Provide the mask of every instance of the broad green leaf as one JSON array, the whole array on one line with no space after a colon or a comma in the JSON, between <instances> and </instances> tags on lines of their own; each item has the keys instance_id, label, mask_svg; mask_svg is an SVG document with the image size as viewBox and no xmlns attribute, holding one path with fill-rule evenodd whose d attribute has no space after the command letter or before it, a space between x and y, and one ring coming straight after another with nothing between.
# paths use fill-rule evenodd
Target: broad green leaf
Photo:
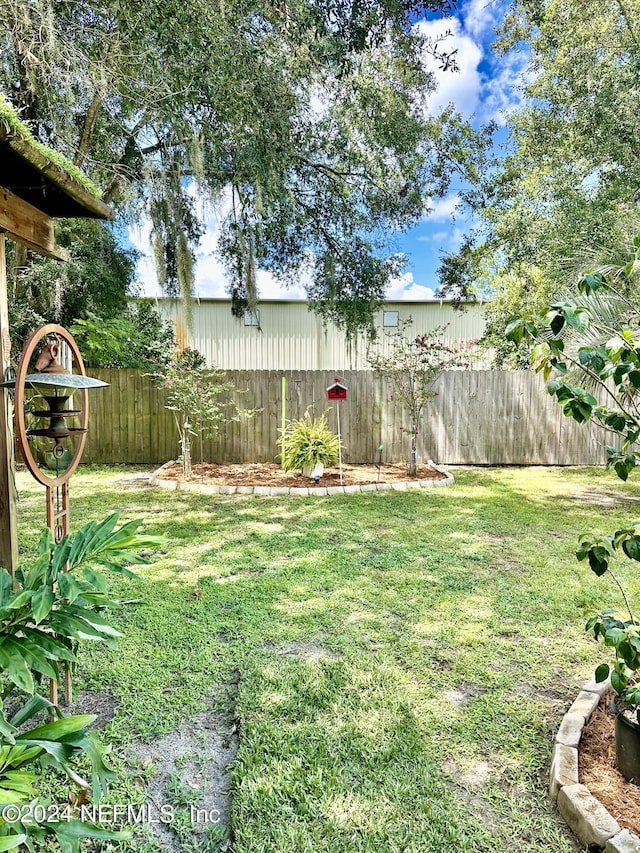
<instances>
[{"instance_id":1,"label":"broad green leaf","mask_svg":"<svg viewBox=\"0 0 640 853\"><path fill-rule=\"evenodd\" d=\"M93 521L82 527L74 537L68 559L70 569L73 569L77 564L81 562L93 535L94 530L97 528L97 522Z\"/></svg>"},{"instance_id":2,"label":"broad green leaf","mask_svg":"<svg viewBox=\"0 0 640 853\"><path fill-rule=\"evenodd\" d=\"M600 683L605 682L609 675L610 669L609 665L605 663L599 665L595 671L595 682Z\"/></svg>"},{"instance_id":3,"label":"broad green leaf","mask_svg":"<svg viewBox=\"0 0 640 853\"><path fill-rule=\"evenodd\" d=\"M96 719L96 715L86 714L65 717L44 725L18 736L15 740L19 741L27 739L31 741L36 740L40 741L44 739L51 740L57 740L69 734L77 732L87 727Z\"/></svg>"},{"instance_id":4,"label":"broad green leaf","mask_svg":"<svg viewBox=\"0 0 640 853\"><path fill-rule=\"evenodd\" d=\"M607 571L608 567L609 554L605 548L600 546L595 546L587 551L587 556L590 567L596 575L601 576Z\"/></svg>"},{"instance_id":5,"label":"broad green leaf","mask_svg":"<svg viewBox=\"0 0 640 853\"><path fill-rule=\"evenodd\" d=\"M30 603L31 600L34 593L33 590L23 590L8 600L5 606L9 609L16 610Z\"/></svg>"},{"instance_id":6,"label":"broad green leaf","mask_svg":"<svg viewBox=\"0 0 640 853\"><path fill-rule=\"evenodd\" d=\"M27 841L27 835L23 833L17 834L7 835L0 837L0 851L9 851L18 848Z\"/></svg>"},{"instance_id":7,"label":"broad green leaf","mask_svg":"<svg viewBox=\"0 0 640 853\"><path fill-rule=\"evenodd\" d=\"M84 567L82 571L88 582L92 584L100 593L106 593L107 589L107 583L105 577L100 573L88 567Z\"/></svg>"},{"instance_id":8,"label":"broad green leaf","mask_svg":"<svg viewBox=\"0 0 640 853\"><path fill-rule=\"evenodd\" d=\"M553 334L556 335L560 334L565 325L565 318L562 313L556 312L552 317L549 323L549 326Z\"/></svg>"},{"instance_id":9,"label":"broad green leaf","mask_svg":"<svg viewBox=\"0 0 640 853\"><path fill-rule=\"evenodd\" d=\"M592 293L606 286L602 274L591 272L586 272L578 283L578 291L588 294Z\"/></svg>"},{"instance_id":10,"label":"broad green leaf","mask_svg":"<svg viewBox=\"0 0 640 853\"><path fill-rule=\"evenodd\" d=\"M6 607L6 603L13 593L13 582L10 573L4 568L0 568L0 608Z\"/></svg>"},{"instance_id":11,"label":"broad green leaf","mask_svg":"<svg viewBox=\"0 0 640 853\"><path fill-rule=\"evenodd\" d=\"M21 689L30 694L34 693L34 681L30 670L22 654L14 651L11 647L6 648L9 638L5 638L5 642L0 647L0 667L5 673L6 677Z\"/></svg>"},{"instance_id":12,"label":"broad green leaf","mask_svg":"<svg viewBox=\"0 0 640 853\"><path fill-rule=\"evenodd\" d=\"M620 628L612 628L606 631L604 639L605 645L615 647L617 646L625 639L626 635L625 631Z\"/></svg>"},{"instance_id":13,"label":"broad green leaf","mask_svg":"<svg viewBox=\"0 0 640 853\"><path fill-rule=\"evenodd\" d=\"M61 660L76 661L76 656L73 650L64 645L60 638L35 628L25 626L21 631L30 644L35 644L41 651L45 657L55 661Z\"/></svg>"},{"instance_id":14,"label":"broad green leaf","mask_svg":"<svg viewBox=\"0 0 640 853\"><path fill-rule=\"evenodd\" d=\"M640 536L636 536L628 539L622 543L622 549L628 558L636 561L640 561Z\"/></svg>"},{"instance_id":15,"label":"broad green leaf","mask_svg":"<svg viewBox=\"0 0 640 853\"><path fill-rule=\"evenodd\" d=\"M33 796L34 792L33 783L40 778L37 774L29 773L17 770L11 771L3 771L0 775L0 786L8 791L11 790L19 794L29 796Z\"/></svg>"},{"instance_id":16,"label":"broad green leaf","mask_svg":"<svg viewBox=\"0 0 640 853\"><path fill-rule=\"evenodd\" d=\"M131 832L110 830L104 829L94 824L77 820L72 820L56 823L46 824L55 834L60 846L61 853L77 853L80 849L80 841L85 838L109 841L125 841L130 840L132 836Z\"/></svg>"},{"instance_id":17,"label":"broad green leaf","mask_svg":"<svg viewBox=\"0 0 640 853\"><path fill-rule=\"evenodd\" d=\"M23 638L6 637L1 647L3 652L9 655L12 661L16 661L22 659L31 670L41 673L56 681L58 677L57 671L50 661L42 652L39 648L33 646L32 642L25 642Z\"/></svg>"},{"instance_id":18,"label":"broad green leaf","mask_svg":"<svg viewBox=\"0 0 640 853\"><path fill-rule=\"evenodd\" d=\"M61 597L68 599L70 603L73 603L78 597L81 594L82 590L78 582L76 581L71 572L67 572L60 575L58 579L58 586Z\"/></svg>"},{"instance_id":19,"label":"broad green leaf","mask_svg":"<svg viewBox=\"0 0 640 853\"><path fill-rule=\"evenodd\" d=\"M32 607L36 625L49 615L53 606L55 598L54 594L51 588L44 586L34 592L32 599Z\"/></svg>"},{"instance_id":20,"label":"broad green leaf","mask_svg":"<svg viewBox=\"0 0 640 853\"><path fill-rule=\"evenodd\" d=\"M41 555L50 554L54 547L54 542L53 535L48 527L43 529L40 538L38 545L38 554Z\"/></svg>"},{"instance_id":21,"label":"broad green leaf","mask_svg":"<svg viewBox=\"0 0 640 853\"><path fill-rule=\"evenodd\" d=\"M53 630L58 634L73 638L77 640L84 639L101 640L105 639L105 632L93 627L83 619L77 617L66 612L58 611L52 611L49 618L48 623ZM120 636L117 631L115 636Z\"/></svg>"},{"instance_id":22,"label":"broad green leaf","mask_svg":"<svg viewBox=\"0 0 640 853\"><path fill-rule=\"evenodd\" d=\"M611 684L615 692L619 694L626 688L627 680L616 671L614 670L611 674Z\"/></svg>"},{"instance_id":23,"label":"broad green leaf","mask_svg":"<svg viewBox=\"0 0 640 853\"><path fill-rule=\"evenodd\" d=\"M63 569L68 559L72 543L70 538L67 534L55 547L52 558L52 571L55 579Z\"/></svg>"},{"instance_id":24,"label":"broad green leaf","mask_svg":"<svg viewBox=\"0 0 640 853\"><path fill-rule=\"evenodd\" d=\"M44 710L52 707L51 701L38 694L35 694L11 717L10 722L12 726L19 727L39 713Z\"/></svg>"}]
</instances>

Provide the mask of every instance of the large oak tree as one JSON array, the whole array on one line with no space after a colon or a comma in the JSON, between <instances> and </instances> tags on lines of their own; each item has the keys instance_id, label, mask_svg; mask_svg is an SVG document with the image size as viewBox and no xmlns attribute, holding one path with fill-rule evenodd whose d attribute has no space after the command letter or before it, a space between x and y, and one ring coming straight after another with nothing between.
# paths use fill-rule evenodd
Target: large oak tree
<instances>
[{"instance_id":1,"label":"large oak tree","mask_svg":"<svg viewBox=\"0 0 640 853\"><path fill-rule=\"evenodd\" d=\"M428 53L455 74L455 57L446 44L426 41L410 23L420 14L445 12L448 0L193 0L143 4L130 0L5 0L0 6L0 85L38 138L61 149L95 180L105 199L132 218L151 216L159 277L167 293L191 293L194 249L203 228L202 200L225 199L220 249L228 270L229 289L238 312L255 300L255 269L266 268L289 280L304 277L313 306L352 330L365 327L400 263L388 236L411 225L425 213L430 198L445 193L455 172L474 178L474 155L485 142L451 111L436 119L429 114L427 99L436 84L423 59Z\"/></svg>"}]
</instances>

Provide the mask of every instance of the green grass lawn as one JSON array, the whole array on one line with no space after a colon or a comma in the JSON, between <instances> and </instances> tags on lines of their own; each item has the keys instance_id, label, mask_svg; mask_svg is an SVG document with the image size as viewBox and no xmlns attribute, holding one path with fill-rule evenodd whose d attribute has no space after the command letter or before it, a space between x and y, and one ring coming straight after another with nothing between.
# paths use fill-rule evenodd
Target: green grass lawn
<instances>
[{"instance_id":1,"label":"green grass lawn","mask_svg":"<svg viewBox=\"0 0 640 853\"><path fill-rule=\"evenodd\" d=\"M85 650L76 688L111 692L119 701L117 716L102 733L125 777L111 792L112 801L143 800L142 772L128 772L124 757L133 741L152 741L188 717L212 706L239 731L239 749L233 771L233 849L235 853L451 851L574 851L579 849L551 808L546 793L553 736L563 714L603 653L582 635L586 613L618 601L615 589L575 560L576 537L585 530L609 531L640 516L640 487L594 469L459 469L454 487L413 492L367 493L327 498L205 496L126 487L130 469L88 469L72 479L72 527L119 509L124 520L143 517L147 532L167 534L167 550L133 582L113 577L113 591L142 601L113 613L113 623L125 634L117 652L95 645ZM20 547L24 559L33 554L44 514L44 490L20 473ZM151 851L163 848L141 836L120 849Z\"/></svg>"}]
</instances>

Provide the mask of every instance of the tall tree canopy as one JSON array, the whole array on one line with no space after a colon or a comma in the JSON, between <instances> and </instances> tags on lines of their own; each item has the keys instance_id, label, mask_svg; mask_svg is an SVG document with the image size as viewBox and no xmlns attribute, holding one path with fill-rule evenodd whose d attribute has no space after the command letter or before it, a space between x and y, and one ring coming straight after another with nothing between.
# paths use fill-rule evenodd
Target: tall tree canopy
<instances>
[{"instance_id":1,"label":"tall tree canopy","mask_svg":"<svg viewBox=\"0 0 640 853\"><path fill-rule=\"evenodd\" d=\"M530 54L530 66L523 82L525 105L510 116L511 152L476 189L474 204L483 224L475 242L467 242L460 253L445 260L441 268L443 284L449 293L464 292L483 282L495 287L497 295L492 311L497 340L509 319L525 310L538 311L561 289L573 287L580 278L578 272L609 248L624 243L624 236L637 230L640 165L637 119L640 106L640 0L514 0L501 28L496 46L502 52L524 47Z\"/></svg>"},{"instance_id":2,"label":"tall tree canopy","mask_svg":"<svg viewBox=\"0 0 640 853\"><path fill-rule=\"evenodd\" d=\"M486 142L450 110L437 119L429 115L427 99L436 84L423 59L427 53L449 68L456 63L445 44L426 41L410 23L418 14L445 12L449 0L193 0L143 4L130 0L5 0L0 6L0 85L39 139L59 148L87 172L103 190L104 199L135 216L151 215L160 282L169 294L192 292L193 250L203 230L202 198L225 200L220 250L228 268L230 292L238 312L255 301L255 268L270 269L286 279L305 277L314 306L353 330L365 326L400 262L388 245L387 236L414 223L426 210L430 198L444 193L456 171L474 179L475 154Z\"/></svg>"}]
</instances>

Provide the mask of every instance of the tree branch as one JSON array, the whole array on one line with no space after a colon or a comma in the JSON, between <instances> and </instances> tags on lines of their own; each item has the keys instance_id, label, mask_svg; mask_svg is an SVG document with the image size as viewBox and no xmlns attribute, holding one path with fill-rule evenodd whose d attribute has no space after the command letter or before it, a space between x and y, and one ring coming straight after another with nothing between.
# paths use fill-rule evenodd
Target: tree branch
<instances>
[{"instance_id":1,"label":"tree branch","mask_svg":"<svg viewBox=\"0 0 640 853\"><path fill-rule=\"evenodd\" d=\"M98 89L95 90L91 103L85 114L80 138L73 161L76 166L81 167L85 160L89 152L94 131L97 120L103 101L103 93Z\"/></svg>"}]
</instances>

